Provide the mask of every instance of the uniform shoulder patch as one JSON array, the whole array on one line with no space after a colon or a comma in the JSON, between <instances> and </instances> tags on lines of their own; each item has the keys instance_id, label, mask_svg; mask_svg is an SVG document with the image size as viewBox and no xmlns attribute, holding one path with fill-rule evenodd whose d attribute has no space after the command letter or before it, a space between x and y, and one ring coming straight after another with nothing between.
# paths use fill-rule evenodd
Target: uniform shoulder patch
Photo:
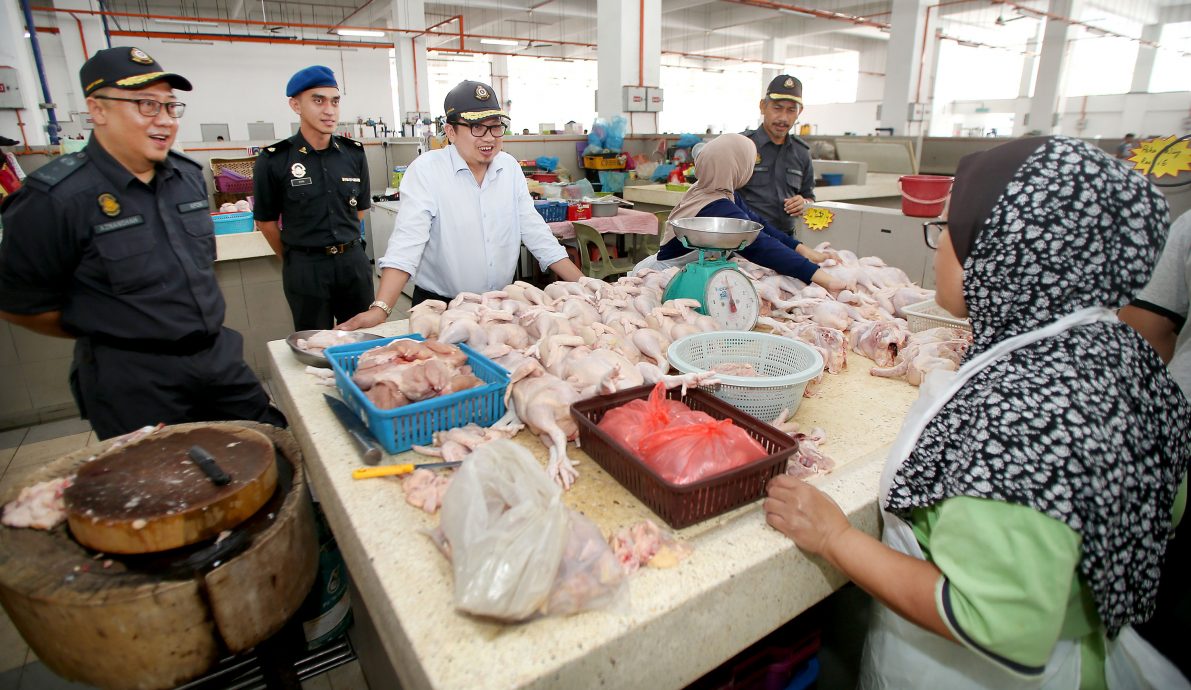
<instances>
[{"instance_id":1,"label":"uniform shoulder patch","mask_svg":"<svg viewBox=\"0 0 1191 690\"><path fill-rule=\"evenodd\" d=\"M335 139L344 143L351 144L357 147L362 147L362 143L357 140L337 135L334 135L334 139Z\"/></svg>"},{"instance_id":2,"label":"uniform shoulder patch","mask_svg":"<svg viewBox=\"0 0 1191 690\"><path fill-rule=\"evenodd\" d=\"M180 152L171 149L169 152L169 156L174 159L188 163L201 170L203 166L196 160Z\"/></svg>"},{"instance_id":3,"label":"uniform shoulder patch","mask_svg":"<svg viewBox=\"0 0 1191 690\"><path fill-rule=\"evenodd\" d=\"M796 135L790 134L790 138L796 143L809 150L810 147L808 143L800 138L800 137Z\"/></svg>"},{"instance_id":4,"label":"uniform shoulder patch","mask_svg":"<svg viewBox=\"0 0 1191 690\"><path fill-rule=\"evenodd\" d=\"M267 146L262 149L260 155L269 155L280 151L284 151L288 149L290 145L290 139L284 139Z\"/></svg>"},{"instance_id":5,"label":"uniform shoulder patch","mask_svg":"<svg viewBox=\"0 0 1191 690\"><path fill-rule=\"evenodd\" d=\"M47 189L55 186L86 165L89 159L84 152L80 152L61 156L47 164L28 174L28 178L41 183Z\"/></svg>"}]
</instances>

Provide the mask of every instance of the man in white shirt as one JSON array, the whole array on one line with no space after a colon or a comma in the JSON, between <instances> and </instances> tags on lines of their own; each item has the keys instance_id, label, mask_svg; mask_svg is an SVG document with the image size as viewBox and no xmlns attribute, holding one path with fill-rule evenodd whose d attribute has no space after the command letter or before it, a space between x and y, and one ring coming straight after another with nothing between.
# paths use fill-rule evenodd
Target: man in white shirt
<instances>
[{"instance_id":1,"label":"man in white shirt","mask_svg":"<svg viewBox=\"0 0 1191 690\"><path fill-rule=\"evenodd\" d=\"M491 86L466 80L450 91L445 100L446 130L451 146L422 154L410 164L402 180L400 210L386 252L379 264L383 269L375 303L339 327L346 330L375 326L386 319L411 276L415 276L414 305L431 298L448 301L462 292L482 292L502 289L513 281L522 242L542 265L567 282L578 280L583 274L570 260L535 208L518 161L500 150L509 120Z\"/></svg>"}]
</instances>

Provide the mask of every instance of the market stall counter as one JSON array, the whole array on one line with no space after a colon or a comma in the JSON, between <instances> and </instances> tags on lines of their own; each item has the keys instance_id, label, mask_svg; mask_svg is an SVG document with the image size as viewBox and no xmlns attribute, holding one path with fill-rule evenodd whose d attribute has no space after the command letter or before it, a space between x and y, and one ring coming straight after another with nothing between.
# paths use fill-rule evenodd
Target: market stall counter
<instances>
[{"instance_id":1,"label":"market stall counter","mask_svg":"<svg viewBox=\"0 0 1191 690\"><path fill-rule=\"evenodd\" d=\"M393 679L372 677L380 667L391 669L405 689L438 688L683 687L843 586L845 579L819 559L806 557L790 540L766 525L759 501L679 531L676 536L694 549L693 555L671 570L644 569L631 577L629 602L622 607L514 625L486 621L455 611L452 568L426 535L439 520L407 504L398 479L353 480L351 472L362 465L359 452L322 397L331 390L307 373L282 340L268 344L274 375L273 389L303 450L314 493L322 503L360 598L353 602L358 618L370 622L380 643L360 646L361 664L372 688L393 687ZM829 436L825 450L835 458L837 470L813 481L840 505L854 525L873 535L878 530L877 487L884 455L918 391L904 382L870 376L871 361L855 355L845 373L825 376L817 397L805 399L794 418L805 428L823 427ZM595 522L607 534L655 515L579 450L567 451L579 460L580 477L563 500ZM515 438L545 466L548 452L535 436L524 430ZM408 321L393 321L371 330L389 336L407 332ZM387 456L382 463L430 461L414 454Z\"/></svg>"}]
</instances>

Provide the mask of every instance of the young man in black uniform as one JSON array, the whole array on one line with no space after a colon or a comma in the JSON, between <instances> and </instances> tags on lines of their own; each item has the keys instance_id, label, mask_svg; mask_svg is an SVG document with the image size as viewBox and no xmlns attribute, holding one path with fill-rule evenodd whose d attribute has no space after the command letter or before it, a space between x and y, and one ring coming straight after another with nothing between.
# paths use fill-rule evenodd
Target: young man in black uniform
<instances>
[{"instance_id":1,"label":"young man in black uniform","mask_svg":"<svg viewBox=\"0 0 1191 690\"><path fill-rule=\"evenodd\" d=\"M363 145L354 140L332 135L338 124L340 94L332 71L324 66L311 66L296 73L287 85L290 106L300 117L299 132L262 150L254 169L255 220L276 253L283 259L283 285L291 310L295 330L328 329L367 309L373 298L372 272L360 235L360 222L370 205L370 185Z\"/></svg>"},{"instance_id":2,"label":"young man in black uniform","mask_svg":"<svg viewBox=\"0 0 1191 690\"><path fill-rule=\"evenodd\" d=\"M225 304L214 274L215 240L202 168L198 163L171 150L185 105L176 99L172 89L191 90L188 80L168 72L140 49L123 47L100 50L84 64L79 73L94 131L85 151L61 157L30 174L21 188L3 203L4 240L0 245L0 318L42 334L76 339L71 385L81 412L102 439L151 424L231 419L255 420L284 426L285 422L243 360L241 334L223 327Z\"/></svg>"},{"instance_id":3,"label":"young man in black uniform","mask_svg":"<svg viewBox=\"0 0 1191 690\"><path fill-rule=\"evenodd\" d=\"M814 173L808 144L791 132L803 109L801 81L789 75L778 75L769 85L759 107L763 119L762 126L755 130L742 132L756 143L757 158L753 174L746 186L739 190L751 209L776 229L793 234L795 225L794 217L801 216L809 202L814 202ZM829 258L803 243L798 251L816 264Z\"/></svg>"}]
</instances>

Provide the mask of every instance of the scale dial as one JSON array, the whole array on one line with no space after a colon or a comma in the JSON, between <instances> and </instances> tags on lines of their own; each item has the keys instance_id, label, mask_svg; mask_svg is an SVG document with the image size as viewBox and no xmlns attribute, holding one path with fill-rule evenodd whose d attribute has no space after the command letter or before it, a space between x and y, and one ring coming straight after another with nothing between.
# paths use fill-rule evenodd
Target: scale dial
<instances>
[{"instance_id":1,"label":"scale dial","mask_svg":"<svg viewBox=\"0 0 1191 690\"><path fill-rule=\"evenodd\" d=\"M760 299L750 279L734 268L726 267L715 272L707 282L703 301L706 313L717 321L724 330L735 330L748 331L754 328L760 314Z\"/></svg>"}]
</instances>

